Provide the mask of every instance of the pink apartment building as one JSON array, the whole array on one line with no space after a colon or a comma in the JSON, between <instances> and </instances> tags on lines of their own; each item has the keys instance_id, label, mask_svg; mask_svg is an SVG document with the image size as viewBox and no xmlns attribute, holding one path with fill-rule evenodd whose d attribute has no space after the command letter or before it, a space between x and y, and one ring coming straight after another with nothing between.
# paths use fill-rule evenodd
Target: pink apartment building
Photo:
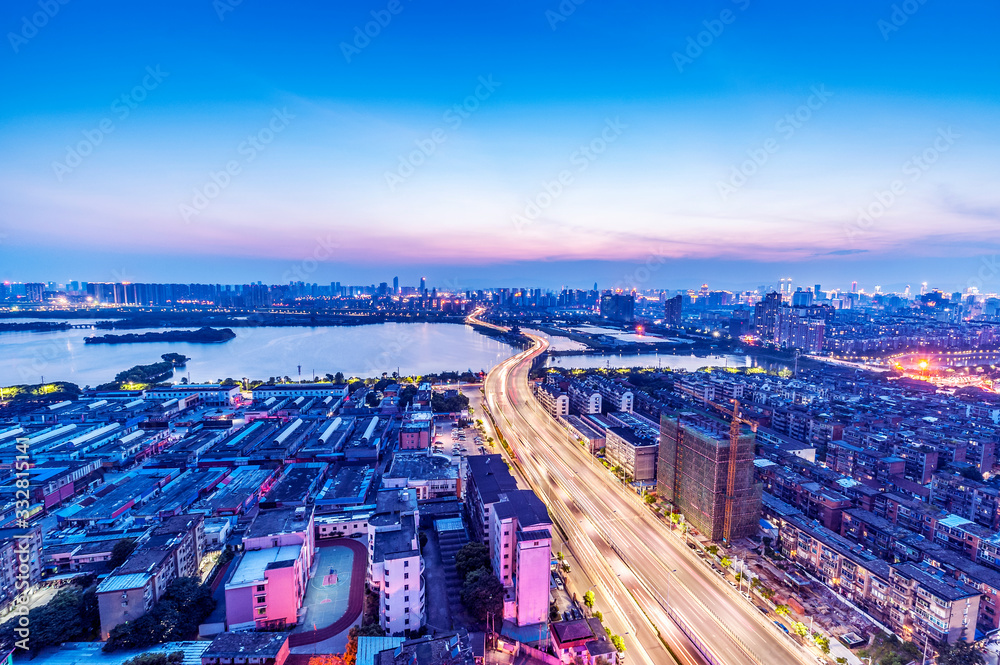
<instances>
[{"instance_id":1,"label":"pink apartment building","mask_svg":"<svg viewBox=\"0 0 1000 665\"><path fill-rule=\"evenodd\" d=\"M491 555L494 571L505 587L504 618L521 627L547 623L549 607L549 580L551 560L551 522L543 502L530 490L513 490L505 493L500 502L494 504L491 516L492 546Z\"/></svg>"},{"instance_id":2,"label":"pink apartment building","mask_svg":"<svg viewBox=\"0 0 1000 665\"><path fill-rule=\"evenodd\" d=\"M312 508L300 507L261 509L243 540L245 551L237 561L225 587L227 629L232 630L247 628L278 628L296 623L305 593L315 551Z\"/></svg>"}]
</instances>

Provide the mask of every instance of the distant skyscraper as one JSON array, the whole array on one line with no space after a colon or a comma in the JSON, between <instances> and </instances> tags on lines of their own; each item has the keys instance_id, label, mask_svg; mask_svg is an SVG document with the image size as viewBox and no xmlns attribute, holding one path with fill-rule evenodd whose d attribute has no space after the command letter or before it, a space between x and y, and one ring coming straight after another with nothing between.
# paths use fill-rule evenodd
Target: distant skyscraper
<instances>
[{"instance_id":1,"label":"distant skyscraper","mask_svg":"<svg viewBox=\"0 0 1000 665\"><path fill-rule=\"evenodd\" d=\"M677 295L665 301L664 324L668 326L679 327L682 323L682 310L683 296Z\"/></svg>"},{"instance_id":2,"label":"distant skyscraper","mask_svg":"<svg viewBox=\"0 0 1000 665\"><path fill-rule=\"evenodd\" d=\"M792 307L810 307L813 303L813 293L809 291L804 291L800 288L795 291L792 295Z\"/></svg>"},{"instance_id":3,"label":"distant skyscraper","mask_svg":"<svg viewBox=\"0 0 1000 665\"><path fill-rule=\"evenodd\" d=\"M771 292L764 297L766 298L755 305L754 316L754 326L756 335L763 341L768 342L774 342L777 328L779 311L782 303L782 294L777 292Z\"/></svg>"},{"instance_id":4,"label":"distant skyscraper","mask_svg":"<svg viewBox=\"0 0 1000 665\"><path fill-rule=\"evenodd\" d=\"M421 293L426 290L426 279L425 277L421 277L419 289Z\"/></svg>"},{"instance_id":5,"label":"distant skyscraper","mask_svg":"<svg viewBox=\"0 0 1000 665\"><path fill-rule=\"evenodd\" d=\"M634 318L635 297L631 295L621 294L612 294L608 293L601 296L600 305L600 313L601 317L612 321L623 322L631 322Z\"/></svg>"},{"instance_id":6,"label":"distant skyscraper","mask_svg":"<svg viewBox=\"0 0 1000 665\"><path fill-rule=\"evenodd\" d=\"M857 281L852 281L851 291L852 293L856 293L858 292L858 288Z\"/></svg>"},{"instance_id":7,"label":"distant skyscraper","mask_svg":"<svg viewBox=\"0 0 1000 665\"><path fill-rule=\"evenodd\" d=\"M819 284L815 284L814 287L814 295L815 299L819 300L822 299L821 290L821 285Z\"/></svg>"},{"instance_id":8,"label":"distant skyscraper","mask_svg":"<svg viewBox=\"0 0 1000 665\"><path fill-rule=\"evenodd\" d=\"M393 278L393 294L397 296L400 292L399 287L399 277L397 276Z\"/></svg>"}]
</instances>

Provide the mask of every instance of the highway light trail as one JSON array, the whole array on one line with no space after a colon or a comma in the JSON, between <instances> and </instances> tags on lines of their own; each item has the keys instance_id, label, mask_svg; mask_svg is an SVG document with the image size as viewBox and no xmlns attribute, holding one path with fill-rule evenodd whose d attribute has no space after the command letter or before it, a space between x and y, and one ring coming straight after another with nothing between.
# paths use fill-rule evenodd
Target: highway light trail
<instances>
[{"instance_id":1,"label":"highway light trail","mask_svg":"<svg viewBox=\"0 0 1000 665\"><path fill-rule=\"evenodd\" d=\"M648 509L639 496L624 488L535 401L527 378L532 360L547 348L546 340L529 334L534 346L504 361L490 372L484 385L485 401L497 426L533 488L542 496L557 522L567 535L570 547L586 573L604 589L606 601L627 620L633 629L628 639L629 655L645 662L668 662L670 655L659 643L658 631L684 665L711 662L725 664L798 665L815 662L810 655L781 634L746 600L708 568ZM695 640L689 639L667 613L674 612ZM699 642L711 659L700 654L693 641Z\"/></svg>"}]
</instances>

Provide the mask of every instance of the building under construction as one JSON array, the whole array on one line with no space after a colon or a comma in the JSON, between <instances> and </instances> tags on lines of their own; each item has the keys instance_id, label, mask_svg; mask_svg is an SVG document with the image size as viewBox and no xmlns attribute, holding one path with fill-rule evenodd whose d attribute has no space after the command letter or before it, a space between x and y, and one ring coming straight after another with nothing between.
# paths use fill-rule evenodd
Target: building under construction
<instances>
[{"instance_id":1,"label":"building under construction","mask_svg":"<svg viewBox=\"0 0 1000 665\"><path fill-rule=\"evenodd\" d=\"M661 414L661 433L657 477L659 495L669 502L700 532L714 541L729 542L737 538L756 535L759 525L761 502L761 488L754 481L755 433L738 421L733 424L702 411L684 409ZM730 460L734 443L736 452Z\"/></svg>"}]
</instances>

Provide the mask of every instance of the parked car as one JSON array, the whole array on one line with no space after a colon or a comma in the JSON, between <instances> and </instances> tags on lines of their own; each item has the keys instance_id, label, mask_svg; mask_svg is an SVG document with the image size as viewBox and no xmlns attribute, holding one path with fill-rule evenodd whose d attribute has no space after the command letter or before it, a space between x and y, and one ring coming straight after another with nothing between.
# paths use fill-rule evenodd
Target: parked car
<instances>
[{"instance_id":1,"label":"parked car","mask_svg":"<svg viewBox=\"0 0 1000 665\"><path fill-rule=\"evenodd\" d=\"M783 624L778 621L774 620L773 623L786 634L789 634L789 631L787 627Z\"/></svg>"}]
</instances>

